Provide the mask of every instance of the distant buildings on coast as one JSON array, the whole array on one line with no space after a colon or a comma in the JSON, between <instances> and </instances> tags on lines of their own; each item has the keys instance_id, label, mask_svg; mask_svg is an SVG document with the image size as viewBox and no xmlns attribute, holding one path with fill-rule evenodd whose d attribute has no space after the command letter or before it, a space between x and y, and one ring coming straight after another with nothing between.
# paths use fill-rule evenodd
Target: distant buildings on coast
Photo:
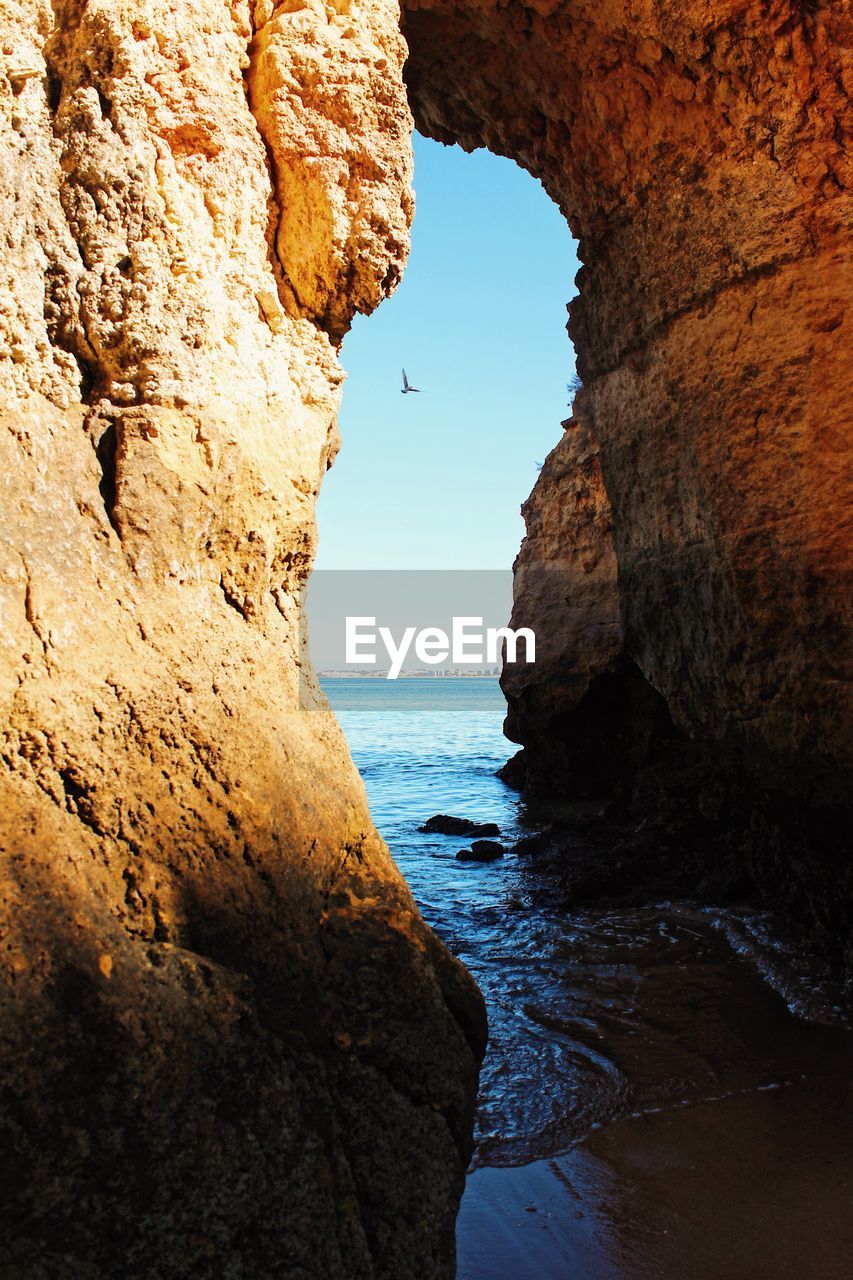
<instances>
[{"instance_id":1,"label":"distant buildings on coast","mask_svg":"<svg viewBox=\"0 0 853 1280\"><path fill-rule=\"evenodd\" d=\"M396 678L401 679L469 678L484 678L493 679L500 676L500 666L467 669L443 668L422 668L410 671L402 670ZM320 679L388 679L388 668L380 670L323 670L317 673Z\"/></svg>"}]
</instances>

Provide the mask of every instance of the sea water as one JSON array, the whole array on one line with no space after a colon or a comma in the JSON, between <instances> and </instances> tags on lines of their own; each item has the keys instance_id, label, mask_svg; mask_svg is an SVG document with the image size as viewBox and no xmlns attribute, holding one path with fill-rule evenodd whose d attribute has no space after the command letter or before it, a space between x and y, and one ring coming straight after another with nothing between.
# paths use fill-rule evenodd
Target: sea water
<instances>
[{"instance_id":1,"label":"sea water","mask_svg":"<svg viewBox=\"0 0 853 1280\"><path fill-rule=\"evenodd\" d=\"M679 1108L760 1098L772 1091L805 1087L818 1092L850 1075L851 1034L834 1021L807 977L786 961L765 916L715 912L688 901L576 908L565 901L548 861L514 854L510 845L549 817L528 807L495 775L514 748L502 735L505 704L496 679L328 679L322 683L365 783L373 816L428 922L477 979L487 1004L491 1040L481 1074L472 1173L460 1216L460 1276L493 1280L565 1274L558 1259L539 1260L522 1230L530 1226L522 1212L513 1238L526 1240L515 1258L505 1237L495 1258L495 1205L518 1198L518 1186L538 1185L536 1171L547 1169L548 1186L564 1189L566 1170L554 1163L618 1120L675 1114ZM445 814L498 823L508 853L488 865L456 860L465 840L418 829L432 814ZM588 1275L623 1275L598 1260ZM823 1021L806 1021L799 1016L810 1000ZM576 1225L559 1248L579 1248ZM775 989L767 981L770 971L785 975ZM513 1171L528 1170L533 1183L519 1182ZM574 1205L570 1215L579 1224L587 1212Z\"/></svg>"}]
</instances>

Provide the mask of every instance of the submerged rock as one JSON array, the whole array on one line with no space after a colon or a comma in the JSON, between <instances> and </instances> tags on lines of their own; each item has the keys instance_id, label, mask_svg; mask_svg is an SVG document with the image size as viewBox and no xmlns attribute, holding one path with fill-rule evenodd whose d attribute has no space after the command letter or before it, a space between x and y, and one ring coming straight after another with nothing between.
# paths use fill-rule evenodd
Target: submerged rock
<instances>
[{"instance_id":1,"label":"submerged rock","mask_svg":"<svg viewBox=\"0 0 853 1280\"><path fill-rule=\"evenodd\" d=\"M434 816L419 828L421 833L452 835L457 836L465 835L474 836L496 836L500 834L500 830L497 824L488 822L484 823L449 815L440 814Z\"/></svg>"},{"instance_id":2,"label":"submerged rock","mask_svg":"<svg viewBox=\"0 0 853 1280\"><path fill-rule=\"evenodd\" d=\"M456 855L458 861L485 862L490 862L501 858L505 852L504 846L497 842L486 840L477 840L472 843L471 847L459 850Z\"/></svg>"}]
</instances>

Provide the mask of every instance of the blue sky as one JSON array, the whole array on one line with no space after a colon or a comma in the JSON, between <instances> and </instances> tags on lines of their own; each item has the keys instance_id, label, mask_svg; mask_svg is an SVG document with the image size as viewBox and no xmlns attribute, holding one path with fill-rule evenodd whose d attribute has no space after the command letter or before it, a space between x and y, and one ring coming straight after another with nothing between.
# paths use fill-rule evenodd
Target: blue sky
<instances>
[{"instance_id":1,"label":"blue sky","mask_svg":"<svg viewBox=\"0 0 853 1280\"><path fill-rule=\"evenodd\" d=\"M509 569L524 534L519 508L536 480L536 466L561 436L560 421L568 414L566 384L574 370L574 352L565 331L567 302L573 294L578 261L567 225L538 183L513 163L483 151L470 155L415 136L417 208L410 261L398 291L369 318L358 317L342 348L342 362L348 374L340 423L343 447L323 486L318 508L320 543L318 569ZM402 366L422 395L400 395Z\"/></svg>"}]
</instances>

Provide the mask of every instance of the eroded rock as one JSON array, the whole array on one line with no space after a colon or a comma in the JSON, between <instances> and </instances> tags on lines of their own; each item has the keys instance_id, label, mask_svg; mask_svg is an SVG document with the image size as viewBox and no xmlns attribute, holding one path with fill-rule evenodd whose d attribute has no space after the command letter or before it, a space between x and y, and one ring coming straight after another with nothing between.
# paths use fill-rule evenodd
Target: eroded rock
<instances>
[{"instance_id":1,"label":"eroded rock","mask_svg":"<svg viewBox=\"0 0 853 1280\"><path fill-rule=\"evenodd\" d=\"M478 1061L486 1038L482 1003L470 979L425 926L368 813L363 787L309 666L300 602L315 547L314 497L336 451L341 375L334 344L356 309L370 309L400 276L408 241L411 123L400 74L403 52L393 3L289 6L20 0L3 10L0 88L4 279L0 288L0 704L2 708L0 842L3 1219L0 1271L11 1277L330 1276L453 1275L453 1218L467 1163Z\"/></svg>"},{"instance_id":2,"label":"eroded rock","mask_svg":"<svg viewBox=\"0 0 853 1280\"><path fill-rule=\"evenodd\" d=\"M434 137L511 156L542 181L577 235L582 266L569 321L584 389L574 405L576 423L550 457L528 507L528 539L517 566L516 622L535 626L544 648L539 671L506 673L511 731L526 747L513 775L562 774L563 786L613 754L617 788L631 787L638 767L665 765L669 735L688 745L683 772L674 751L671 796L683 790L718 791L718 779L734 780L732 808L743 814L739 784L745 779L759 809L730 828L761 864L752 868L766 893L801 903L800 924L849 940L853 869L831 852L849 824L851 756L849 683L850 559L841 519L849 477L851 410L847 387L853 304L851 245L849 70L850 12L823 0L813 5L642 5L474 0L404 0L404 29L412 51L405 73L418 126ZM778 820L790 798L802 807L794 824L836 831L813 858L786 857ZM666 792L659 769L646 794Z\"/></svg>"},{"instance_id":3,"label":"eroded rock","mask_svg":"<svg viewBox=\"0 0 853 1280\"><path fill-rule=\"evenodd\" d=\"M315 546L313 499L336 451L341 375L334 347L356 310L369 310L400 278L411 211L409 125L395 3L172 0L9 0L3 11L0 162L5 277L0 288L0 650L4 1152L4 1266L12 1275L65 1276L451 1276L454 1207L462 1185L484 1011L470 980L425 927L367 813L363 790L309 668L299 604ZM408 86L420 124L435 136L512 155L541 178L579 236L584 267L571 321L585 387L578 438L550 462L536 499L547 553L581 603L582 645L553 633L544 671L568 672L554 705L567 709L625 656L686 740L714 745L731 768L809 802L842 803L848 783L841 661L848 582L842 521L850 309L847 10L827 3L728 6L407 0ZM845 896L849 863L818 858L794 884L785 830L769 835L780 880L816 914ZM557 463L577 447L576 519L564 528ZM539 725L546 694L529 683L512 691L519 722ZM544 596L557 628L571 629L558 597Z\"/></svg>"}]
</instances>

